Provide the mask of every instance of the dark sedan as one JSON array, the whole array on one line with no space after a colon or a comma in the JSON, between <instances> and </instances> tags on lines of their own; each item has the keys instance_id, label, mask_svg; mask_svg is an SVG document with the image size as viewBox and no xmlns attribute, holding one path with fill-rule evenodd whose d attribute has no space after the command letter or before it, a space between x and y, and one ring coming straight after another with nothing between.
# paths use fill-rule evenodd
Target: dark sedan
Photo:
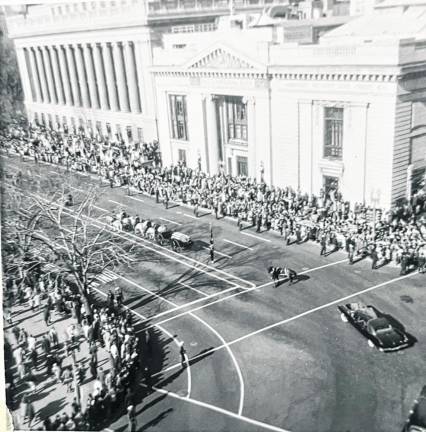
<instances>
[{"instance_id":1,"label":"dark sedan","mask_svg":"<svg viewBox=\"0 0 426 432\"><path fill-rule=\"evenodd\" d=\"M349 322L368 339L368 343L371 347L375 346L381 351L386 352L399 350L408 347L413 344L413 340L402 328L398 328L392 324L389 318L370 305L366 305L362 303L349 303L338 307L341 313L341 317L344 322Z\"/></svg>"}]
</instances>

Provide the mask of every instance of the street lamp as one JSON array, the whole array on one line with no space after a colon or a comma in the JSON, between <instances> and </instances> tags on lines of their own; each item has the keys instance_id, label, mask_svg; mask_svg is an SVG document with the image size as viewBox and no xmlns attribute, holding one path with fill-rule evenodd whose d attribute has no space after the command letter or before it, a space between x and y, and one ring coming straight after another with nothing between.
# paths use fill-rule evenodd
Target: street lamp
<instances>
[{"instance_id":1,"label":"street lamp","mask_svg":"<svg viewBox=\"0 0 426 432\"><path fill-rule=\"evenodd\" d=\"M381 189L372 189L371 192L370 196L370 200L373 205L373 241L375 241L376 237L376 214L377 206L380 202Z\"/></svg>"}]
</instances>

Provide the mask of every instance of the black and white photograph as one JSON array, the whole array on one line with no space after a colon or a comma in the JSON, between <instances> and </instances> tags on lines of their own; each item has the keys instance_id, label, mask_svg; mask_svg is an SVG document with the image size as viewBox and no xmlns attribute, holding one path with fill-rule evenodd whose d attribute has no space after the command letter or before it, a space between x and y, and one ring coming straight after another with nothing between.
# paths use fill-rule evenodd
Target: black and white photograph
<instances>
[{"instance_id":1,"label":"black and white photograph","mask_svg":"<svg viewBox=\"0 0 426 432\"><path fill-rule=\"evenodd\" d=\"M0 190L1 256L0 431L213 432L426 432L426 0L0 0Z\"/></svg>"}]
</instances>

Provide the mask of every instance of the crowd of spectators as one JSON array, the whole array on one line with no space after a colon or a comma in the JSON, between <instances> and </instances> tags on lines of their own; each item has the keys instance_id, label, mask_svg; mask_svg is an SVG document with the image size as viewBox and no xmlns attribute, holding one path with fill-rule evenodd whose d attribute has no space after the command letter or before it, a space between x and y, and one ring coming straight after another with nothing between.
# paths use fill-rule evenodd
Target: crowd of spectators
<instances>
[{"instance_id":1,"label":"crowd of spectators","mask_svg":"<svg viewBox=\"0 0 426 432\"><path fill-rule=\"evenodd\" d=\"M109 420L113 419L122 410L123 404L130 413L134 408L132 388L141 359L141 347L134 328L130 312L122 307L122 293L119 289L109 295L107 304L100 306L94 305L90 306L70 284L60 276L47 273L36 278L28 277L24 279L10 276L6 279L4 300L5 318L13 336L13 341L5 340L6 390L6 400L9 407L19 406L20 426L31 428L36 419L40 425L36 430L98 430ZM92 390L85 400L79 401L75 396L72 403L61 413L53 417L42 417L35 409L31 397L51 385L62 386L64 392L75 393L75 387L92 380ZM43 316L47 331L35 336L18 323L19 317L23 310ZM109 352L110 364L101 368L98 364L98 351L101 347ZM80 352L80 344L86 341L90 358L76 361L75 352ZM70 323L62 334L58 335L55 323L65 317L70 318ZM71 364L64 365L70 357L74 359ZM18 307L22 310L17 314L13 312Z\"/></svg>"},{"instance_id":2,"label":"crowd of spectators","mask_svg":"<svg viewBox=\"0 0 426 432\"><path fill-rule=\"evenodd\" d=\"M271 186L247 177L226 175L223 171L211 176L202 171L200 165L195 170L180 162L176 166L162 167L158 142L150 144L126 143L122 140L113 142L98 137L92 138L80 133L71 133L30 126L10 129L6 143L13 143L16 152L54 163L65 165L71 169L99 174L110 182L111 187L129 185L156 197L157 201L179 201L192 206L196 209L205 208L215 213L216 217L229 216L237 218L240 229L248 225L256 227L258 232L271 229L280 233L286 244L299 243L310 240L321 243L322 249L332 247L331 251L344 248L353 263L353 255L370 255L373 260L373 268L392 261L401 265L401 273L405 273L410 267L416 267L424 273L426 257L426 218L422 214L426 212L426 194L424 188L416 193L411 200L387 211L380 209L376 211L365 205L347 202L337 190L322 190L318 196L305 194L288 187L282 188Z\"/></svg>"}]
</instances>

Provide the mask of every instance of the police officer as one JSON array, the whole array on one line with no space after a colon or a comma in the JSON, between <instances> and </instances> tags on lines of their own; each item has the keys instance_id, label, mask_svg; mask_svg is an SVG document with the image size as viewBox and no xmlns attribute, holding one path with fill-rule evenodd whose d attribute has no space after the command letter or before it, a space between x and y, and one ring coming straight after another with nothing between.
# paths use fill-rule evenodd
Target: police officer
<instances>
[{"instance_id":1,"label":"police officer","mask_svg":"<svg viewBox=\"0 0 426 432\"><path fill-rule=\"evenodd\" d=\"M183 369L185 367L186 357L186 351L184 346L184 342L182 340L180 343L179 341L180 348L179 353L180 351L181 360L181 364Z\"/></svg>"},{"instance_id":2,"label":"police officer","mask_svg":"<svg viewBox=\"0 0 426 432\"><path fill-rule=\"evenodd\" d=\"M240 232L242 229L242 218L240 214L238 214L237 224L239 229Z\"/></svg>"},{"instance_id":3,"label":"police officer","mask_svg":"<svg viewBox=\"0 0 426 432\"><path fill-rule=\"evenodd\" d=\"M214 262L215 257L214 252L214 245L213 241L210 241L209 252L210 256L210 260L213 264Z\"/></svg>"},{"instance_id":4,"label":"police officer","mask_svg":"<svg viewBox=\"0 0 426 432\"><path fill-rule=\"evenodd\" d=\"M371 253L370 255L372 260L372 269L377 269L378 255L376 249L374 248Z\"/></svg>"},{"instance_id":5,"label":"police officer","mask_svg":"<svg viewBox=\"0 0 426 432\"><path fill-rule=\"evenodd\" d=\"M262 218L261 214L258 214L256 223L257 227L256 232L260 233L262 224Z\"/></svg>"},{"instance_id":6,"label":"police officer","mask_svg":"<svg viewBox=\"0 0 426 432\"><path fill-rule=\"evenodd\" d=\"M327 243L325 234L322 234L320 239L320 243L321 247L320 256L324 255L324 256L326 255L326 251Z\"/></svg>"},{"instance_id":7,"label":"police officer","mask_svg":"<svg viewBox=\"0 0 426 432\"><path fill-rule=\"evenodd\" d=\"M402 276L406 274L407 272L407 266L408 258L406 252L403 252L401 258L401 266L400 275Z\"/></svg>"},{"instance_id":8,"label":"police officer","mask_svg":"<svg viewBox=\"0 0 426 432\"><path fill-rule=\"evenodd\" d=\"M349 264L353 265L351 264L355 263L353 261L355 248L353 243L352 242L348 242L347 244L347 248L348 254Z\"/></svg>"}]
</instances>

